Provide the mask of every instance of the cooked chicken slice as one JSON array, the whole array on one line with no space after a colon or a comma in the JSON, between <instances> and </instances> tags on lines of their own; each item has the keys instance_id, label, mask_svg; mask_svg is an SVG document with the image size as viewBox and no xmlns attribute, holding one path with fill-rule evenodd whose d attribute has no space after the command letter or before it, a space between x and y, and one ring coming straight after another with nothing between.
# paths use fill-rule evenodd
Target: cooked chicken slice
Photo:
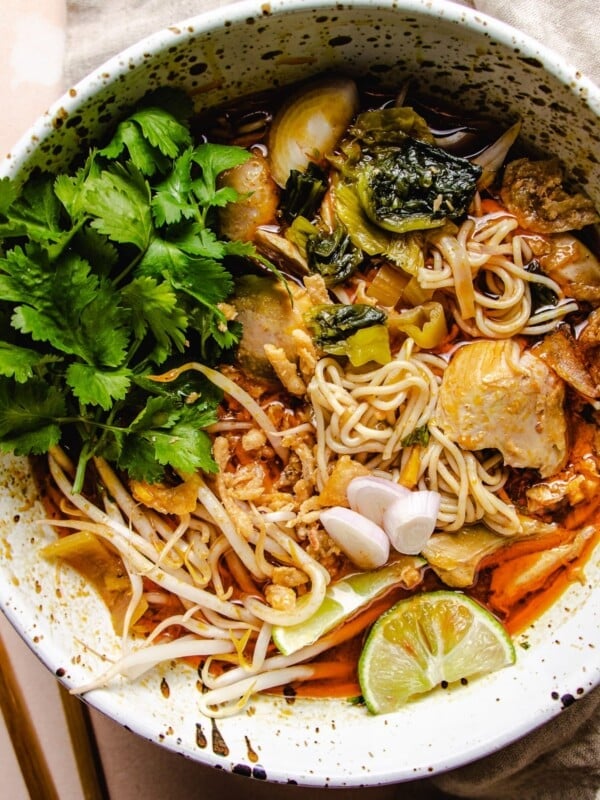
<instances>
[{"instance_id":1,"label":"cooked chicken slice","mask_svg":"<svg viewBox=\"0 0 600 800\"><path fill-rule=\"evenodd\" d=\"M596 384L591 375L585 357L585 353L572 333L568 325L563 323L545 337L543 341L535 349L536 355L543 360L566 382L586 398L600 399L600 385Z\"/></svg>"},{"instance_id":2,"label":"cooked chicken slice","mask_svg":"<svg viewBox=\"0 0 600 800\"><path fill-rule=\"evenodd\" d=\"M537 161L522 158L509 163L505 170L501 192L502 200L510 212L516 216L522 226L528 230L539 233L556 233L578 229L597 223L600 219L591 199L582 193L570 194L563 185L563 170L557 159Z\"/></svg>"},{"instance_id":3,"label":"cooked chicken slice","mask_svg":"<svg viewBox=\"0 0 600 800\"><path fill-rule=\"evenodd\" d=\"M519 346L514 340L482 341L464 345L456 351L446 370L441 384L436 415L436 423L450 439L466 450L498 449L503 456L505 463L513 467L537 469L542 477L552 475L564 465L567 455L567 425L563 406L565 391L564 383L543 361L528 351L522 353Z\"/></svg>"},{"instance_id":4,"label":"cooked chicken slice","mask_svg":"<svg viewBox=\"0 0 600 800\"><path fill-rule=\"evenodd\" d=\"M600 385L600 308L596 308L589 316L586 325L581 332L578 341L578 343L584 355L592 379L596 384Z\"/></svg>"},{"instance_id":5,"label":"cooked chicken slice","mask_svg":"<svg viewBox=\"0 0 600 800\"><path fill-rule=\"evenodd\" d=\"M281 234L265 228L258 228L254 238L254 242L263 255L278 266L284 273L301 278L310 271L305 257L294 243Z\"/></svg>"},{"instance_id":6,"label":"cooked chicken slice","mask_svg":"<svg viewBox=\"0 0 600 800\"><path fill-rule=\"evenodd\" d=\"M557 282L567 296L597 305L600 301L600 262L588 247L570 233L560 233L551 235L529 234L523 236L545 274Z\"/></svg>"}]
</instances>

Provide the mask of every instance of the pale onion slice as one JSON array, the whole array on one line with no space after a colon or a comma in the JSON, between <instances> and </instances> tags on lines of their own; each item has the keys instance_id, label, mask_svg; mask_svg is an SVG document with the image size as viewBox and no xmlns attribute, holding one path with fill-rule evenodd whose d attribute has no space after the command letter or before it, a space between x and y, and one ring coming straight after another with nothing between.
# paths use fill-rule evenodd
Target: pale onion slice
<instances>
[{"instance_id":1,"label":"pale onion slice","mask_svg":"<svg viewBox=\"0 0 600 800\"><path fill-rule=\"evenodd\" d=\"M362 569L373 569L383 566L389 557L390 541L385 532L377 525L357 512L340 506L335 506L321 512L320 519L321 523L329 535L347 557L358 567Z\"/></svg>"},{"instance_id":2,"label":"pale onion slice","mask_svg":"<svg viewBox=\"0 0 600 800\"><path fill-rule=\"evenodd\" d=\"M503 133L498 140L488 147L475 157L471 159L472 163L476 164L482 167L482 172L477 184L477 188L481 190L491 185L494 181L500 169L507 158L508 152L516 140L521 130L521 121L519 120Z\"/></svg>"},{"instance_id":3,"label":"pale onion slice","mask_svg":"<svg viewBox=\"0 0 600 800\"><path fill-rule=\"evenodd\" d=\"M376 524L382 527L385 510L395 501L410 493L410 490L394 481L374 476L367 475L357 477L350 481L347 488L347 496L351 509L363 515Z\"/></svg>"},{"instance_id":4,"label":"pale onion slice","mask_svg":"<svg viewBox=\"0 0 600 800\"><path fill-rule=\"evenodd\" d=\"M383 527L394 549L403 554L410 555L416 555L420 553L428 542L435 529L440 503L440 496L438 492L423 490L409 492L406 496L397 500L388 507L384 514Z\"/></svg>"},{"instance_id":5,"label":"pale onion slice","mask_svg":"<svg viewBox=\"0 0 600 800\"><path fill-rule=\"evenodd\" d=\"M332 152L359 108L359 98L356 84L350 78L332 77L312 83L289 98L275 115L269 134L268 151L272 177L281 187L285 186L291 170L305 171L310 161L318 161Z\"/></svg>"}]
</instances>

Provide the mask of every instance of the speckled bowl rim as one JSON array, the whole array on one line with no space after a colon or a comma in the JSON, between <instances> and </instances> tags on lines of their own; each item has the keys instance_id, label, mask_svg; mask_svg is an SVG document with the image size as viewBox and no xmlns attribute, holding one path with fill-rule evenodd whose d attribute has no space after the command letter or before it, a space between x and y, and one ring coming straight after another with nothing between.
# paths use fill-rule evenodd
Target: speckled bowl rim
<instances>
[{"instance_id":1,"label":"speckled bowl rim","mask_svg":"<svg viewBox=\"0 0 600 800\"><path fill-rule=\"evenodd\" d=\"M581 657L574 666L572 654L581 652L584 639L589 639L588 647L600 649L600 626L594 621L600 618L600 592L592 590L590 578L587 587L572 586L560 601L562 619L557 629L560 640L541 644L519 653L523 674L540 660L552 662L545 682L554 689L541 695L536 687L519 681L509 669L496 674L489 683L485 678L466 703L467 714L477 718L479 697L487 692L492 703L494 694L510 696L512 706L520 709L517 717L506 720L506 714L496 730L489 729L483 741L470 740L444 754L437 752L429 761L426 756L417 764L396 767L373 765L372 769L356 764L356 768L324 767L300 773L294 761L281 764L265 762L265 771L244 761L241 747L227 760L207 751L194 752L179 741L158 733L155 725L144 717L144 683L129 705L131 694L102 690L93 691L86 699L92 706L141 736L169 749L209 765L279 783L292 782L307 786L371 786L411 780L452 769L494 752L555 717L574 699L585 694L600 683L600 664L598 658ZM147 37L110 59L68 91L22 136L0 168L0 175L15 175L28 160L33 146L37 146L52 132L55 119L65 112L72 113L101 85L115 81L148 54L187 38L189 31L210 30L220 27L228 20L241 21L251 16L260 18L266 6L252 0L245 0L191 17ZM600 116L600 90L574 66L539 42L503 23L469 8L441 0L408 0L400 4L363 2L335 4L324 0L275 0L268 5L271 14L314 9L362 7L390 9L401 5L403 10L468 26L511 48L519 48L525 57L539 60L545 69L582 98L596 114ZM32 650L55 674L65 657L49 637L40 644L38 621L32 628L28 619L29 609L16 607L1 587L0 602L5 614ZM310 703L300 704L291 712L313 718L298 735L308 737L320 725L336 716L336 704L323 703L319 714ZM271 721L271 705L278 701L260 700L258 715L265 732L288 712L280 705ZM465 699L449 693L445 701L447 709L462 716L465 711ZM536 624L537 632L556 625L546 613ZM595 579L600 575L598 556L594 554L590 568ZM419 707L407 719L419 721ZM244 723L231 723L252 727L252 721L243 716ZM377 729L378 735L385 735L383 725ZM274 756L281 742L275 742ZM575 606L578 614L570 613Z\"/></svg>"}]
</instances>

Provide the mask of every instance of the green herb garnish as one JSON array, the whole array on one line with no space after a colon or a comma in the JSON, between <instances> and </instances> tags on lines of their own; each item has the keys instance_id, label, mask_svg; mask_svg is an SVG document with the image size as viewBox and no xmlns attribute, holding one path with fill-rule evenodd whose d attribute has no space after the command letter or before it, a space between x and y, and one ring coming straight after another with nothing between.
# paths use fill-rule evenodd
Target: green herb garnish
<instances>
[{"instance_id":1,"label":"green herb garnish","mask_svg":"<svg viewBox=\"0 0 600 800\"><path fill-rule=\"evenodd\" d=\"M216 470L205 428L215 420L219 395L203 379L187 394L178 383L155 383L147 377L188 360L214 361L238 342L241 332L239 324L228 319L221 306L234 290L228 265L233 259L262 259L251 244L219 240L216 231L215 210L237 199L235 190L219 187L218 175L250 158L243 148L209 144L194 145L184 116L166 109L179 107L176 101L162 106L143 104L120 124L105 148L93 150L78 170L56 176L45 174L31 177L21 186L6 178L0 182L0 448L20 455L43 454L64 439L79 450L75 490L82 488L87 461L95 455L106 457L135 478L158 482L169 468L184 473Z\"/></svg>"}]
</instances>

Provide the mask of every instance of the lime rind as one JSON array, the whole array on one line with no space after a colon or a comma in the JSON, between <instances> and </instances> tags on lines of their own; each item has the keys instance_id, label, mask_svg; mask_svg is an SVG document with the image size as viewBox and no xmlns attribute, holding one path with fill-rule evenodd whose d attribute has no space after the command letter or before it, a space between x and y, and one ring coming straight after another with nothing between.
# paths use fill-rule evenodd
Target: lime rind
<instances>
[{"instance_id":1,"label":"lime rind","mask_svg":"<svg viewBox=\"0 0 600 800\"><path fill-rule=\"evenodd\" d=\"M410 597L397 603L375 622L364 645L359 661L359 680L366 705L372 713L386 713L397 710L413 699L434 689L443 683L452 684L462 680L476 678L513 664L516 658L514 644L503 626L487 609L462 593L442 590Z\"/></svg>"},{"instance_id":2,"label":"lime rind","mask_svg":"<svg viewBox=\"0 0 600 800\"><path fill-rule=\"evenodd\" d=\"M395 586L403 587L409 589L414 588L420 581L425 560L419 557L404 556L382 568L367 572L357 573L328 587L324 600L317 612L304 622L291 626L274 626L272 632L273 642L283 655L289 655L313 643L357 612L364 606Z\"/></svg>"}]
</instances>

